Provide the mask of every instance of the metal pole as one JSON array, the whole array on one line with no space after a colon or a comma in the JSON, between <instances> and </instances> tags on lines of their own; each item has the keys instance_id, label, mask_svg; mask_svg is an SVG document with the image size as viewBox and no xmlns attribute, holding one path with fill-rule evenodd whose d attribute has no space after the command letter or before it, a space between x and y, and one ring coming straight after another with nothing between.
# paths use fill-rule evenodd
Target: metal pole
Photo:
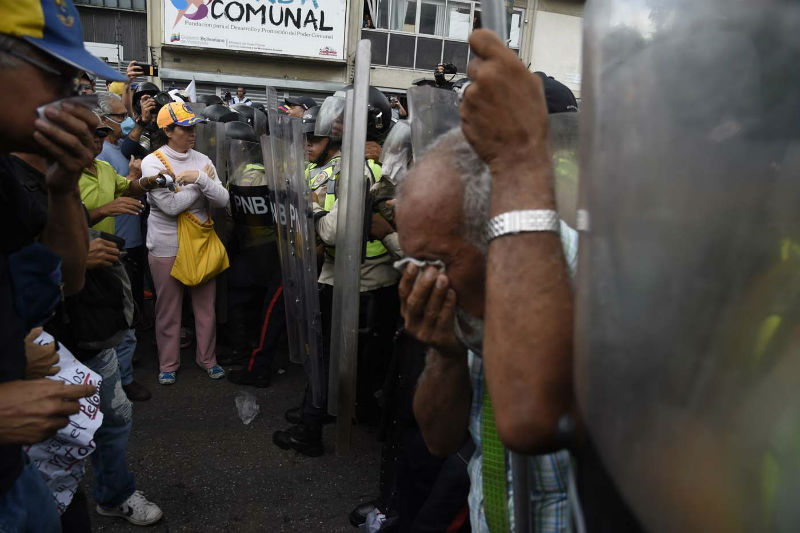
<instances>
[{"instance_id":1,"label":"metal pole","mask_svg":"<svg viewBox=\"0 0 800 533\"><path fill-rule=\"evenodd\" d=\"M356 389L360 290L360 278L363 242L363 226L366 190L364 176L367 110L371 53L371 43L367 40L360 40L356 51L354 88L347 93L344 128L343 173L339 178L338 208L332 330L331 339L331 385L336 379L337 391L330 387L329 402L333 401L337 403L336 451L338 455L348 454L350 448ZM338 364L337 372L334 368L334 364Z\"/></svg>"}]
</instances>

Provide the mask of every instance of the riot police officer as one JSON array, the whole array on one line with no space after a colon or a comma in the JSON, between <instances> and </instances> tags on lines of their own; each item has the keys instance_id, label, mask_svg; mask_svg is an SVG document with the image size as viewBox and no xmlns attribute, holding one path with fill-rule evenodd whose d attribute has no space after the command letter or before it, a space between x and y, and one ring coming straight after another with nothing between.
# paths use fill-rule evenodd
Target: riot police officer
<instances>
[{"instance_id":1,"label":"riot police officer","mask_svg":"<svg viewBox=\"0 0 800 533\"><path fill-rule=\"evenodd\" d=\"M230 204L233 226L228 249L231 265L228 275L228 289L229 335L233 354L228 362L232 364L244 364L243 368L228 372L228 380L238 384L266 387L270 384L273 347L285 326L285 316L282 295L281 274L275 227L260 146L252 127L243 120L233 121L225 124L225 138L227 149L228 186L231 198ZM257 322L250 318L255 316L261 319Z\"/></svg>"},{"instance_id":2,"label":"riot police officer","mask_svg":"<svg viewBox=\"0 0 800 533\"><path fill-rule=\"evenodd\" d=\"M355 231L364 232L365 228L337 228L337 188L343 178L340 154L344 98L334 96L328 98L319 110L310 109L303 117L306 124L306 154L309 160L307 175L314 199L315 230L324 250L324 260L319 279L323 337L323 364L326 374L329 366L331 329L335 327L332 312L336 231ZM360 288L361 300L357 404L356 416L360 421L377 422L378 408L375 394L382 386L399 309L396 287L398 276L392 265L394 257L379 239L365 236L364 257L362 262ZM297 424L287 430L274 432L273 439L276 445L285 449L292 448L308 456L318 456L322 454L321 428L327 417L326 406L314 407L307 393L301 412L294 410L287 411L287 420ZM367 135L368 141L381 141L391 127L391 109L385 96L376 89L370 87ZM366 187L370 187L381 179L381 167L374 160L366 160L363 175ZM310 125L313 120L315 125L312 136ZM327 374L323 381L327 385Z\"/></svg>"}]
</instances>

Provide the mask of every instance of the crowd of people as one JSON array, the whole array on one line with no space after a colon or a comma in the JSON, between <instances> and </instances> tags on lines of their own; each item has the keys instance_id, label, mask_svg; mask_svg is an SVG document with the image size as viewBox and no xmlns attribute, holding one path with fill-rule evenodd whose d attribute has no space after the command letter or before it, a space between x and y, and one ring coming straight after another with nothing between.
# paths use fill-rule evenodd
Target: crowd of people
<instances>
[{"instance_id":1,"label":"crowd of people","mask_svg":"<svg viewBox=\"0 0 800 533\"><path fill-rule=\"evenodd\" d=\"M380 427L381 467L374 499L354 503L349 522L366 531L449 532L622 533L644 531L605 465L575 399L575 279L579 255L578 234L558 213L547 121L557 114L577 112L578 103L568 87L539 72L533 73L490 30L473 31L467 80L430 90L457 92L459 125L435 137L421 150L414 146L406 108L400 100L369 87L363 175L349 176L343 165L343 93L327 97L321 104L309 96L288 96L270 108L250 99L244 86L233 95L197 98L140 81L144 73L134 60L123 76L85 51L78 15L70 0L40 0L41 8L0 20L0 85L16 104L1 111L0 202L5 231L0 264L0 531L91 531L91 514L80 484L88 457L93 463L95 512L144 526L160 521L164 512L137 489L126 458L135 401L150 401L152 386L180 386L181 349L195 343L195 361L211 380L225 379L242 386L269 387L274 374L283 371L281 339L302 333L306 350L319 334L319 360L303 362L308 384L285 415L287 426L272 433L273 445L313 458L324 454L323 427L335 421L327 404L333 340L341 318L334 313L339 235L357 231L364 243L360 270L355 422ZM287 252L277 190L262 194L279 162L267 162L262 139L277 136L278 115L303 131L302 195L310 205L303 223L313 228L314 301L308 326L292 323ZM342 227L340 186L363 177L371 211L358 228ZM159 373L147 384L132 376L138 329L155 328ZM154 317L146 317L145 295L154 301ZM95 78L106 79L108 90L96 93ZM218 332L230 349L218 353ZM75 23L61 23L64 11Z\"/></svg>"}]
</instances>

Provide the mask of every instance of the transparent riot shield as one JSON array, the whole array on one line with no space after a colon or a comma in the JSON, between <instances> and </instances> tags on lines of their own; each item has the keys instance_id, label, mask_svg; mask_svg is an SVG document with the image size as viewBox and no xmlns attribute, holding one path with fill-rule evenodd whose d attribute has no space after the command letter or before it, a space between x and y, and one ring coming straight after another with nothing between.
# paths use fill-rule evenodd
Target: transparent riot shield
<instances>
[{"instance_id":1,"label":"transparent riot shield","mask_svg":"<svg viewBox=\"0 0 800 533\"><path fill-rule=\"evenodd\" d=\"M388 179L395 184L399 182L405 175L411 163L412 159L411 128L407 120L396 122L383 144L380 159L382 167L382 179Z\"/></svg>"},{"instance_id":2,"label":"transparent riot shield","mask_svg":"<svg viewBox=\"0 0 800 533\"><path fill-rule=\"evenodd\" d=\"M457 95L454 91L427 86L413 87L408 90L408 96L413 152L414 159L418 161L432 145L436 138L453 128L460 125L460 118L458 106Z\"/></svg>"},{"instance_id":3,"label":"transparent riot shield","mask_svg":"<svg viewBox=\"0 0 800 533\"><path fill-rule=\"evenodd\" d=\"M304 173L304 146L300 120L271 109L268 116L270 136L262 135L260 139L265 162L267 183L271 190L280 253L291 361L307 365L312 402L319 407L323 406L327 395L327 384L322 366L322 334L317 281L316 239L311 208L311 195Z\"/></svg>"},{"instance_id":4,"label":"transparent riot shield","mask_svg":"<svg viewBox=\"0 0 800 533\"><path fill-rule=\"evenodd\" d=\"M795 532L800 526L800 510L796 496L800 487L800 336L800 212L795 205L800 194L800 45L800 6L795 2L772 0L756 3L721 0L703 1L600 0L586 4L581 140L581 207L585 212L578 270L575 372L580 412L605 465L647 532Z\"/></svg>"},{"instance_id":5,"label":"transparent riot shield","mask_svg":"<svg viewBox=\"0 0 800 533\"><path fill-rule=\"evenodd\" d=\"M364 173L371 46L369 40L360 40L356 52L353 89L347 91L344 121L342 153L342 169L336 202L338 206L334 288L332 312L333 321L331 339L331 350L328 410L336 409L337 418L336 435L336 450L339 455L349 452L355 402L361 272L366 182L363 178Z\"/></svg>"},{"instance_id":6,"label":"transparent riot shield","mask_svg":"<svg viewBox=\"0 0 800 533\"><path fill-rule=\"evenodd\" d=\"M569 226L576 229L579 175L578 156L579 124L579 113L558 113L549 116L549 141L553 159L553 166L555 181L556 204L559 215Z\"/></svg>"},{"instance_id":7,"label":"transparent riot shield","mask_svg":"<svg viewBox=\"0 0 800 533\"><path fill-rule=\"evenodd\" d=\"M210 158L216 169L219 178L223 184L227 184L226 160L227 158L225 143L224 123L212 122L200 123L195 126L195 144L194 149Z\"/></svg>"}]
</instances>

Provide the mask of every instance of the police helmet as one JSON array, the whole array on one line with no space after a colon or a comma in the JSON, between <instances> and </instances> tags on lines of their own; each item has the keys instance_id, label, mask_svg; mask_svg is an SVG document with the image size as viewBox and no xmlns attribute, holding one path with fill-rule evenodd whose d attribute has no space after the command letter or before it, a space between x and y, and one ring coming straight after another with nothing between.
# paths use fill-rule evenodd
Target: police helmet
<instances>
[{"instance_id":1,"label":"police helmet","mask_svg":"<svg viewBox=\"0 0 800 533\"><path fill-rule=\"evenodd\" d=\"M226 106L219 104L208 105L202 113L203 117L210 121L217 122L221 122L225 123L240 120L240 115L234 111L232 111Z\"/></svg>"},{"instance_id":2,"label":"police helmet","mask_svg":"<svg viewBox=\"0 0 800 533\"><path fill-rule=\"evenodd\" d=\"M313 133L317 137L327 137L336 142L342 141L343 117L345 106L345 98L341 96L329 96L325 100L317 113Z\"/></svg>"},{"instance_id":3,"label":"police helmet","mask_svg":"<svg viewBox=\"0 0 800 533\"><path fill-rule=\"evenodd\" d=\"M306 110L301 119L302 123L302 130L304 134L314 134L316 122L321 108L321 106L317 105Z\"/></svg>"},{"instance_id":4,"label":"police helmet","mask_svg":"<svg viewBox=\"0 0 800 533\"><path fill-rule=\"evenodd\" d=\"M259 142L252 127L241 121L230 121L225 126L225 135L227 140L237 140L255 143Z\"/></svg>"},{"instance_id":5,"label":"police helmet","mask_svg":"<svg viewBox=\"0 0 800 533\"><path fill-rule=\"evenodd\" d=\"M231 105L230 110L236 112L239 116L238 120L246 123L252 127L254 127L255 119L255 111L252 107L245 104L236 104L232 106Z\"/></svg>"},{"instance_id":6,"label":"police helmet","mask_svg":"<svg viewBox=\"0 0 800 533\"><path fill-rule=\"evenodd\" d=\"M197 103L202 103L208 106L216 104L223 104L222 100L219 96L215 95L197 95Z\"/></svg>"},{"instance_id":7,"label":"police helmet","mask_svg":"<svg viewBox=\"0 0 800 533\"><path fill-rule=\"evenodd\" d=\"M367 132L367 140L372 141L380 141L386 136L393 125L391 107L388 100L384 94L375 87L369 86L368 103ZM344 91L353 88L352 84L344 88Z\"/></svg>"}]
</instances>

